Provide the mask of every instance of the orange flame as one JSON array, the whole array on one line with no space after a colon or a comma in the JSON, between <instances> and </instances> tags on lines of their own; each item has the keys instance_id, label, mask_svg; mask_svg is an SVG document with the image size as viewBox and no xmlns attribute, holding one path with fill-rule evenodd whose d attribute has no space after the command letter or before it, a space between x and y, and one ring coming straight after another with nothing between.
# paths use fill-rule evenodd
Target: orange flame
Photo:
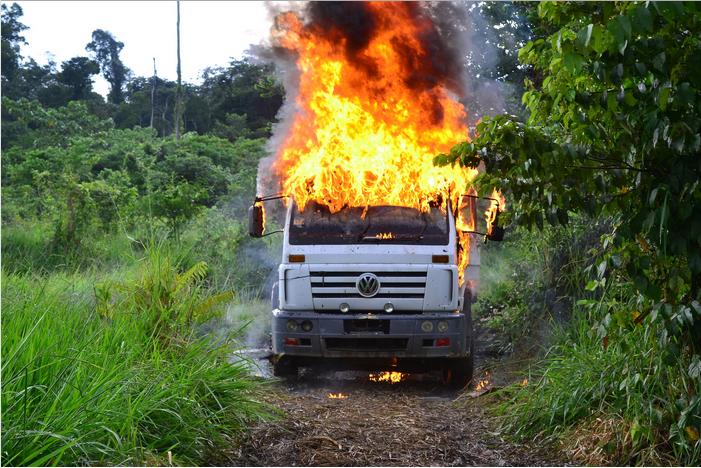
<instances>
[{"instance_id":1,"label":"orange flame","mask_svg":"<svg viewBox=\"0 0 701 468\"><path fill-rule=\"evenodd\" d=\"M296 100L297 110L273 167L283 181L283 191L294 199L301 211L310 200L327 205L332 213L347 207L364 207L380 205L406 206L426 211L434 204L446 210L449 202L456 212L461 197L468 192L479 171L470 168L433 166L434 155L448 151L455 144L469 139L465 109L449 89L448 80L423 71L425 64L435 63L435 52L423 38L437 30L429 17L420 13L420 7L410 2L395 3L371 2L361 6L377 26L361 49L350 56L345 45L354 39L338 30L327 30L312 22L305 23L297 13L287 12L277 16L272 32L273 45L285 50L295 57L299 76L299 90ZM460 284L469 258L470 236L462 233L460 237L459 262ZM415 86L416 79L423 80L421 86Z\"/></svg>"},{"instance_id":2,"label":"orange flame","mask_svg":"<svg viewBox=\"0 0 701 468\"><path fill-rule=\"evenodd\" d=\"M347 399L348 397L348 395L340 392L338 393L329 393L327 394L327 398L332 399Z\"/></svg>"},{"instance_id":3,"label":"orange flame","mask_svg":"<svg viewBox=\"0 0 701 468\"><path fill-rule=\"evenodd\" d=\"M485 390L489 388L491 384L490 381L491 375L488 371L484 376L477 384L475 388L475 392L480 392Z\"/></svg>"},{"instance_id":4,"label":"orange flame","mask_svg":"<svg viewBox=\"0 0 701 468\"><path fill-rule=\"evenodd\" d=\"M391 232L389 233L381 233L377 234L377 237L378 239L389 240L394 238L393 234Z\"/></svg>"},{"instance_id":5,"label":"orange flame","mask_svg":"<svg viewBox=\"0 0 701 468\"><path fill-rule=\"evenodd\" d=\"M262 201L259 201L255 202L254 206L260 206L260 207L262 211L262 232L265 233L266 218L265 207L263 202Z\"/></svg>"},{"instance_id":6,"label":"orange flame","mask_svg":"<svg viewBox=\"0 0 701 468\"><path fill-rule=\"evenodd\" d=\"M496 220L497 210L501 211L505 211L506 207L506 201L504 196L498 191L495 188L492 192L491 197L493 199L489 207L485 212L485 218L487 222L487 232L489 235L492 231L494 223Z\"/></svg>"},{"instance_id":7,"label":"orange flame","mask_svg":"<svg viewBox=\"0 0 701 468\"><path fill-rule=\"evenodd\" d=\"M390 371L374 373L369 374L368 378L372 382L387 382L393 384L406 380L408 374L400 372Z\"/></svg>"}]
</instances>

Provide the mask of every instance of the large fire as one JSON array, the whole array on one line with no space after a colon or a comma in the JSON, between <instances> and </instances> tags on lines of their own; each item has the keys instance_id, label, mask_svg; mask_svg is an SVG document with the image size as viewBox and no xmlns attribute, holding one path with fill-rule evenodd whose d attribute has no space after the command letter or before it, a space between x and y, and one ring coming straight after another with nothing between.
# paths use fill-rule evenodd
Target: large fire
<instances>
[{"instance_id":1,"label":"large fire","mask_svg":"<svg viewBox=\"0 0 701 468\"><path fill-rule=\"evenodd\" d=\"M456 88L456 81L445 68L443 53L432 41L438 34L435 26L420 4L408 2L396 3L350 2L357 18L347 18L343 21L305 21L298 13L288 12L278 15L272 32L273 44L295 58L299 77L296 113L277 157L274 168L283 181L283 192L292 197L302 210L309 201L327 204L333 213L347 206L399 205L428 210L431 205L458 210L462 196L469 193L472 181L479 173L475 169L455 167L435 167L432 162L434 156L469 138L465 109L451 90ZM459 268L461 277L468 260L470 235L461 234Z\"/></svg>"}]
</instances>

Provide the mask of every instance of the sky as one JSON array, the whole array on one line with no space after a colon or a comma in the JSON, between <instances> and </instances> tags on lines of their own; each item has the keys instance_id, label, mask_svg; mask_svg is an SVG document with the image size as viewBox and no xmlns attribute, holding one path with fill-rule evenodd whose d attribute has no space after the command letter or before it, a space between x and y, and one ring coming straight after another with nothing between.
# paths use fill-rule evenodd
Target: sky
<instances>
[{"instance_id":1,"label":"sky","mask_svg":"<svg viewBox=\"0 0 701 468\"><path fill-rule=\"evenodd\" d=\"M61 62L76 56L87 56L86 46L94 29L105 29L125 44L120 56L124 64L138 76L152 76L154 56L159 77L172 80L176 80L176 1L162 1L17 1L24 13L20 21L30 28L22 33L29 44L22 46L21 52L24 57L31 57L44 66L50 58L60 67ZM183 81L198 83L201 71L208 66L224 66L233 58L240 58L251 44L257 44L267 38L271 21L265 2L181 1L181 55ZM104 96L108 91L108 84L103 78L95 76L94 90Z\"/></svg>"}]
</instances>

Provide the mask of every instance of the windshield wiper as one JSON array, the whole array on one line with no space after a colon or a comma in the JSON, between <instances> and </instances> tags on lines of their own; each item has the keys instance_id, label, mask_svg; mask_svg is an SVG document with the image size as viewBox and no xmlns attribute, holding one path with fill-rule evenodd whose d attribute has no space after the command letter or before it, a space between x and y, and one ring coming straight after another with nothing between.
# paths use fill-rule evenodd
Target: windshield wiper
<instances>
[{"instance_id":1,"label":"windshield wiper","mask_svg":"<svg viewBox=\"0 0 701 468\"><path fill-rule=\"evenodd\" d=\"M366 239L366 233L367 233L371 226L371 223L368 223L364 230L357 236L357 240L358 242L363 241ZM370 239L375 238L375 236L368 236L367 238Z\"/></svg>"}]
</instances>

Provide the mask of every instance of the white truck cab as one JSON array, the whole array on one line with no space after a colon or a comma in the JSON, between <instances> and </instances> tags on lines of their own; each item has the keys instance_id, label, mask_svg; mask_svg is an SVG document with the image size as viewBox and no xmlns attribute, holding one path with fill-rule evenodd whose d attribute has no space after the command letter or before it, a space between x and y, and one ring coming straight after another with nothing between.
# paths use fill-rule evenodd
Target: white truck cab
<instances>
[{"instance_id":1,"label":"white truck cab","mask_svg":"<svg viewBox=\"0 0 701 468\"><path fill-rule=\"evenodd\" d=\"M479 276L479 245L484 237L477 233L469 234L471 246L462 284L458 268L460 243L454 217L450 208L433 207L424 212L413 208L394 206L377 206L343 209L332 214L325 205L310 202L300 211L294 202L289 202L286 215L282 259L272 294L272 339L274 371L279 376L295 375L301 366L322 366L351 369L422 371L441 369L446 383L464 386L472 377L474 346L471 315L471 303ZM249 218L251 236L263 236L262 201L259 197L251 210Z\"/></svg>"}]
</instances>

